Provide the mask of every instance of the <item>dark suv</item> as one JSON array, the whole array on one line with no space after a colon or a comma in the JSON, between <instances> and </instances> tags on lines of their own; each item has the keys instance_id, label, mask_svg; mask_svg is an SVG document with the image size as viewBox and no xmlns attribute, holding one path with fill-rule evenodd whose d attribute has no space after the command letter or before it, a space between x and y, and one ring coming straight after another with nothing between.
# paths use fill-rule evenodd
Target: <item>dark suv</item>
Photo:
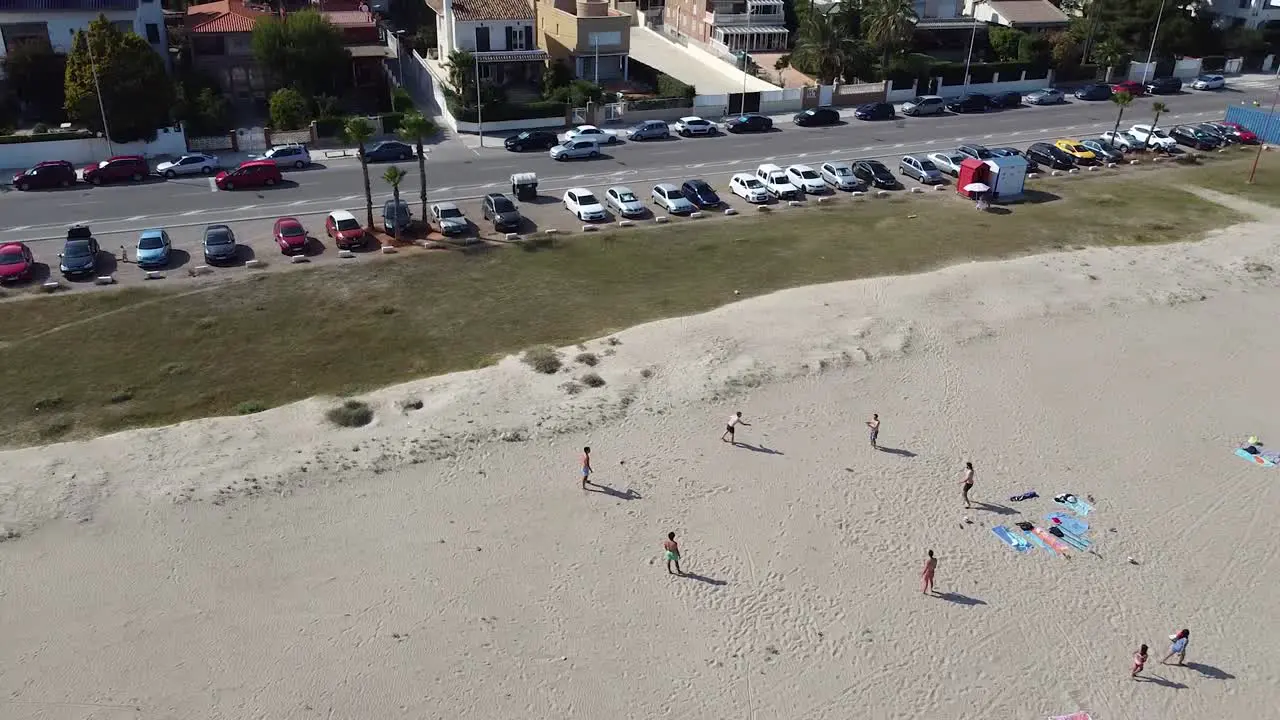
<instances>
[{"instance_id":1,"label":"dark suv","mask_svg":"<svg viewBox=\"0 0 1280 720\"><path fill-rule=\"evenodd\" d=\"M1067 170L1075 167L1075 162L1070 155L1051 144L1042 142L1032 144L1028 147L1025 154L1027 159L1039 165L1050 169Z\"/></svg>"},{"instance_id":2,"label":"dark suv","mask_svg":"<svg viewBox=\"0 0 1280 720\"><path fill-rule=\"evenodd\" d=\"M955 113L986 112L991 106L990 98L984 94L976 93L969 93L946 105L947 109Z\"/></svg>"},{"instance_id":3,"label":"dark suv","mask_svg":"<svg viewBox=\"0 0 1280 720\"><path fill-rule=\"evenodd\" d=\"M492 221L495 230L501 232L518 232L522 223L522 218L514 203L502 193L490 193L484 197L482 205L483 218Z\"/></svg>"},{"instance_id":4,"label":"dark suv","mask_svg":"<svg viewBox=\"0 0 1280 720\"><path fill-rule=\"evenodd\" d=\"M1146 83L1146 90L1152 94L1175 94L1180 92L1183 84L1181 79L1174 77L1164 77L1150 80Z\"/></svg>"},{"instance_id":5,"label":"dark suv","mask_svg":"<svg viewBox=\"0 0 1280 720\"><path fill-rule=\"evenodd\" d=\"M41 162L24 172L14 176L12 181L15 188L21 191L59 187L68 187L78 182L74 167L69 161L53 161Z\"/></svg>"},{"instance_id":6,"label":"dark suv","mask_svg":"<svg viewBox=\"0 0 1280 720\"><path fill-rule=\"evenodd\" d=\"M138 182L150 175L151 169L143 156L116 156L95 165L85 167L83 171L83 181L98 185L115 181L128 180Z\"/></svg>"}]
</instances>

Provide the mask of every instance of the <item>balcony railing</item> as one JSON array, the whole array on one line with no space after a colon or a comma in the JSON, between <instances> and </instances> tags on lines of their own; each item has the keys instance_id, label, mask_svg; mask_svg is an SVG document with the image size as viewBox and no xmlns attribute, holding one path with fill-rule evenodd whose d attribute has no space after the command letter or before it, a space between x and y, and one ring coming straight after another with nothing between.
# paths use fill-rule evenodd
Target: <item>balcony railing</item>
<instances>
[{"instance_id":1,"label":"balcony railing","mask_svg":"<svg viewBox=\"0 0 1280 720\"><path fill-rule=\"evenodd\" d=\"M710 25L722 27L729 26L755 25L760 26L781 26L785 24L784 16L780 14L742 13L724 13L707 11L705 15L705 22Z\"/></svg>"}]
</instances>

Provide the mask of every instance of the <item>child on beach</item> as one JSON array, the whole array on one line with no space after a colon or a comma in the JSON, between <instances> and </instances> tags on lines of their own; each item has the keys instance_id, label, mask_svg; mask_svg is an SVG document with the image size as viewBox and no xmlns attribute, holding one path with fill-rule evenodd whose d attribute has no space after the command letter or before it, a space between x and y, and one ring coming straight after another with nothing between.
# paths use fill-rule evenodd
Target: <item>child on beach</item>
<instances>
[{"instance_id":1,"label":"child on beach","mask_svg":"<svg viewBox=\"0 0 1280 720\"><path fill-rule=\"evenodd\" d=\"M722 436L722 441L736 443L735 436L735 427L740 424L746 427L750 427L750 424L742 420L742 411L738 411L728 419L725 432Z\"/></svg>"},{"instance_id":2,"label":"child on beach","mask_svg":"<svg viewBox=\"0 0 1280 720\"><path fill-rule=\"evenodd\" d=\"M1189 629L1183 629L1169 638L1172 642L1170 650L1166 657L1162 660L1162 664L1166 664L1169 659L1175 655L1178 656L1178 665L1184 665L1186 651L1189 640Z\"/></svg>"},{"instance_id":3,"label":"child on beach","mask_svg":"<svg viewBox=\"0 0 1280 720\"><path fill-rule=\"evenodd\" d=\"M966 462L964 471L962 477L962 497L965 503L966 508L971 508L969 494L974 482L974 470L972 462Z\"/></svg>"},{"instance_id":4,"label":"child on beach","mask_svg":"<svg viewBox=\"0 0 1280 720\"><path fill-rule=\"evenodd\" d=\"M1148 659L1148 646L1143 643L1133 657L1133 664L1131 672L1131 678L1136 678L1140 672L1144 669L1145 663Z\"/></svg>"},{"instance_id":5,"label":"child on beach","mask_svg":"<svg viewBox=\"0 0 1280 720\"><path fill-rule=\"evenodd\" d=\"M870 435L870 444L873 449L878 449L877 441L880 425L880 421L877 414L873 414L872 419L865 424L870 428L869 437Z\"/></svg>"},{"instance_id":6,"label":"child on beach","mask_svg":"<svg viewBox=\"0 0 1280 720\"><path fill-rule=\"evenodd\" d=\"M590 457L591 447L583 447L583 453L581 461L581 477L582 487L585 491L587 485L590 484L589 477L593 472L590 461Z\"/></svg>"},{"instance_id":7,"label":"child on beach","mask_svg":"<svg viewBox=\"0 0 1280 720\"><path fill-rule=\"evenodd\" d=\"M684 575L679 565L680 553L678 545L676 541L674 532L668 532L667 540L663 543L664 553L669 574L673 574ZM674 574L672 571L673 562L675 569Z\"/></svg>"},{"instance_id":8,"label":"child on beach","mask_svg":"<svg viewBox=\"0 0 1280 720\"><path fill-rule=\"evenodd\" d=\"M922 594L926 594L932 591L934 581L934 577L938 562L934 555L933 550L927 551L927 559L922 572Z\"/></svg>"}]
</instances>

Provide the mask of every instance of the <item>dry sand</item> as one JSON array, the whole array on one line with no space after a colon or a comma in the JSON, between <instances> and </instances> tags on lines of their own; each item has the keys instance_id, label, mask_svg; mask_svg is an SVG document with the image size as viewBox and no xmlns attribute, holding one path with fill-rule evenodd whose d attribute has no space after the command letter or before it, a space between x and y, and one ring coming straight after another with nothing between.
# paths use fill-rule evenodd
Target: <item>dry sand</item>
<instances>
[{"instance_id":1,"label":"dry sand","mask_svg":"<svg viewBox=\"0 0 1280 720\"><path fill-rule=\"evenodd\" d=\"M649 718L957 718L1021 720L1085 709L1097 720L1277 717L1280 563L1271 524L1280 512L1280 471L1249 466L1231 451L1249 433L1280 445L1276 400L1280 250L1274 221L1238 226L1196 245L1073 252L781 292L694 316L644 325L589 344L609 385L569 395L559 386L587 369L540 377L512 357L493 367L374 392L375 424L359 430L333 429L321 417L333 401L311 400L246 418L213 419L0 455L0 525L22 535L0 546L0 718L96 719ZM1016 555L988 530L1057 509L1047 497L1065 491L1094 495L1096 555ZM678 532L690 578L667 576L660 557L666 531ZM1161 667L1169 633L1192 628L1188 667ZM582 445L592 445L600 492L582 492L575 467ZM939 554L938 597L921 596L918 577L926 548ZM957 481L963 460L976 463L975 510L962 508ZM725 418L740 408L749 423L737 448L719 441ZM1127 678L1132 651L1151 644L1150 683ZM882 416L884 453L869 449L863 423L873 411ZM1034 487L1044 498L1016 504L1006 498ZM420 397L423 410L400 411L398 401Z\"/></svg>"}]
</instances>

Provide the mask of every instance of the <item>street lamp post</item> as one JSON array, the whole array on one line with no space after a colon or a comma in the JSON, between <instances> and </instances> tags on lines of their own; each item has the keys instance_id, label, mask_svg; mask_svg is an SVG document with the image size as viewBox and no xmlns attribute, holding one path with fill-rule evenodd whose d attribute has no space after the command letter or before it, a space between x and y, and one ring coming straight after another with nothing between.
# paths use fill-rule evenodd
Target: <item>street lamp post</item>
<instances>
[{"instance_id":1,"label":"street lamp post","mask_svg":"<svg viewBox=\"0 0 1280 720\"><path fill-rule=\"evenodd\" d=\"M396 47L398 63L398 70L397 81L400 87L404 87L402 37L406 31L404 30L396 30L393 34L396 40ZM392 112L396 111L395 102L394 85L389 90Z\"/></svg>"},{"instance_id":2,"label":"street lamp post","mask_svg":"<svg viewBox=\"0 0 1280 720\"><path fill-rule=\"evenodd\" d=\"M96 59L93 52L91 41L91 37L85 31L85 39L91 62L91 70L94 82L95 92L99 106L103 127L103 134L107 145L109 157L114 155L113 145L110 139L109 129L105 107L102 97L96 65ZM76 30L72 29L69 31L74 39L76 36Z\"/></svg>"},{"instance_id":3,"label":"street lamp post","mask_svg":"<svg viewBox=\"0 0 1280 720\"><path fill-rule=\"evenodd\" d=\"M1280 101L1280 70L1277 70L1275 80L1277 84L1269 116L1264 127L1264 132L1272 130L1272 124L1274 119L1278 101ZM1253 161L1248 179L1248 184L1254 184L1256 172L1266 142L1266 138L1258 138L1258 148Z\"/></svg>"},{"instance_id":4,"label":"street lamp post","mask_svg":"<svg viewBox=\"0 0 1280 720\"><path fill-rule=\"evenodd\" d=\"M979 25L976 16L976 10L977 6L986 0L974 0L971 11L972 28L970 41L966 58L964 73L963 89L966 94L969 85L970 67L972 55L976 40L976 33Z\"/></svg>"},{"instance_id":5,"label":"street lamp post","mask_svg":"<svg viewBox=\"0 0 1280 720\"><path fill-rule=\"evenodd\" d=\"M477 110L477 130L479 138L479 146L483 148L484 144L482 110L481 91L478 55L473 54L476 90Z\"/></svg>"},{"instance_id":6,"label":"street lamp post","mask_svg":"<svg viewBox=\"0 0 1280 720\"><path fill-rule=\"evenodd\" d=\"M745 103L747 91L748 75L747 68L747 64L749 57L747 51L743 50L737 53L742 61L743 83L742 93L740 97L740 114L745 114Z\"/></svg>"},{"instance_id":7,"label":"street lamp post","mask_svg":"<svg viewBox=\"0 0 1280 720\"><path fill-rule=\"evenodd\" d=\"M1145 86L1146 82L1151 69L1151 64L1153 59L1154 51L1162 18L1166 3L1166 0L1162 0L1154 30L1152 39L1146 64L1144 66L1142 81Z\"/></svg>"}]
</instances>

